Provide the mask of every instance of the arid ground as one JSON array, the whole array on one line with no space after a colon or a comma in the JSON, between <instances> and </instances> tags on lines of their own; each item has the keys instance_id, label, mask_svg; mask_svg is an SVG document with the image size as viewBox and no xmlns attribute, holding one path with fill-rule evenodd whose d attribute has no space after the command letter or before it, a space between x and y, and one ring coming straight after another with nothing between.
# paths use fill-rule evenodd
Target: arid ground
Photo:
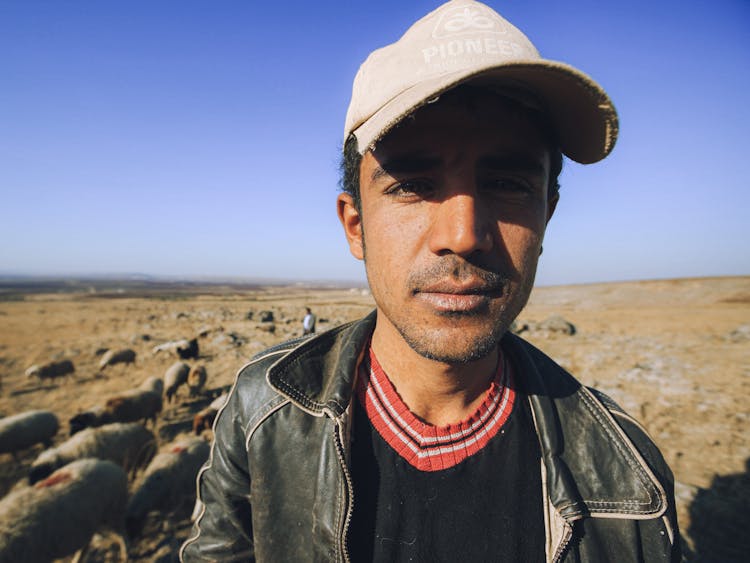
<instances>
[{"instance_id":1,"label":"arid ground","mask_svg":"<svg viewBox=\"0 0 750 563\"><path fill-rule=\"evenodd\" d=\"M616 283L538 288L517 323L523 335L584 382L605 392L644 424L674 471L680 527L692 561L740 561L749 554L750 457L750 277ZM68 419L153 376L161 376L177 358L171 351L153 353L154 346L177 339L198 337L200 358L187 362L205 364L209 379L202 394L191 398L183 387L172 404L166 404L155 429L160 446L192 433L192 416L231 385L238 367L269 345L300 335L306 305L318 315L318 332L365 315L374 306L370 295L363 289L255 286L177 285L161 287L112 282L104 287L86 283L44 287L0 287L0 415L6 416L32 409L52 410L62 425L53 443L58 444L68 438ZM152 513L141 536L130 543L130 558L136 561L172 561L189 531L193 498L186 498L164 514ZM41 444L20 453L16 462L10 454L0 454L0 495L24 485L29 465L44 448ZM24 376L27 367L57 359L70 359L76 367L73 376L41 381ZM99 369L101 349L130 347L138 354L134 364ZM89 561L117 560L111 536L95 538ZM541 323L556 314L575 326L575 334L551 330ZM261 322L262 311L272 311L273 322Z\"/></svg>"}]
</instances>

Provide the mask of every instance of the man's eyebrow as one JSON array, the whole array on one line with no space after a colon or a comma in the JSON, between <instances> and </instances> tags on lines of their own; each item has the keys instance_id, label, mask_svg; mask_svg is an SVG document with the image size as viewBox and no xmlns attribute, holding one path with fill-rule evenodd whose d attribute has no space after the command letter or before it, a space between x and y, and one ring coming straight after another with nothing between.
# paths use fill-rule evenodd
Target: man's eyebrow
<instances>
[{"instance_id":1,"label":"man's eyebrow","mask_svg":"<svg viewBox=\"0 0 750 563\"><path fill-rule=\"evenodd\" d=\"M512 153L500 155L490 155L483 157L479 160L479 167L487 169L498 170L523 171L538 174L542 174L545 170L543 161L528 154L524 153Z\"/></svg>"},{"instance_id":2,"label":"man's eyebrow","mask_svg":"<svg viewBox=\"0 0 750 563\"><path fill-rule=\"evenodd\" d=\"M374 168L371 175L371 180L375 181L387 176L393 176L397 174L403 174L423 172L433 169L439 166L442 162L440 158L418 155L403 155L387 159Z\"/></svg>"}]
</instances>

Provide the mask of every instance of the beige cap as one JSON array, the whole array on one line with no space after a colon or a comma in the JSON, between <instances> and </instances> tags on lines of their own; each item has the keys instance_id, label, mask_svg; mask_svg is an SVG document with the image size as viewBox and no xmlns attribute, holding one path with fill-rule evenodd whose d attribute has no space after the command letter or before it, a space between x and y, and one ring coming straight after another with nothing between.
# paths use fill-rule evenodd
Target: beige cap
<instances>
[{"instance_id":1,"label":"beige cap","mask_svg":"<svg viewBox=\"0 0 750 563\"><path fill-rule=\"evenodd\" d=\"M584 164L599 161L611 152L618 134L618 119L613 104L604 90L586 74L564 63L543 59L534 46L522 32L486 5L472 0L451 0L419 20L396 42L372 52L360 68L354 80L352 95L345 122L344 141L352 134L356 137L359 151L362 155L399 122L418 108L459 84L480 78L503 87L518 87L531 91L546 109L557 132L562 152L571 159Z\"/></svg>"}]
</instances>

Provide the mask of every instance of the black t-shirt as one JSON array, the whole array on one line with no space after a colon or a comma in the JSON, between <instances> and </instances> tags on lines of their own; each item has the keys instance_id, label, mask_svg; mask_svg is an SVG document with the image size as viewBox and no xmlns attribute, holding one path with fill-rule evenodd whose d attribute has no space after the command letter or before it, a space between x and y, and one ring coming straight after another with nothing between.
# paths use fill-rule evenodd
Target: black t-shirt
<instances>
[{"instance_id":1,"label":"black t-shirt","mask_svg":"<svg viewBox=\"0 0 750 563\"><path fill-rule=\"evenodd\" d=\"M375 429L359 399L355 407L353 445L351 462L354 488L353 517L349 527L348 548L353 562L379 562L414 561L418 562L461 561L545 561L539 445L526 396L517 391L512 411L496 435L477 452L448 468L435 471L421 471L396 452Z\"/></svg>"}]
</instances>

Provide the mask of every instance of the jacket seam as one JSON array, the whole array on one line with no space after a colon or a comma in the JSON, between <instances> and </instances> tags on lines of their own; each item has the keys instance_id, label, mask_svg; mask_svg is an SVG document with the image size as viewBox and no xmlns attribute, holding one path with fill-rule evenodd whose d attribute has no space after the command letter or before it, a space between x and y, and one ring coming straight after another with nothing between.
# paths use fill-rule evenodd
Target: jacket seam
<instances>
[{"instance_id":1,"label":"jacket seam","mask_svg":"<svg viewBox=\"0 0 750 563\"><path fill-rule=\"evenodd\" d=\"M249 453L249 444L252 437L260 425L279 410L291 402L289 399L282 396L275 396L264 404L261 408L263 412L257 414L249 421L245 427L245 448L247 453Z\"/></svg>"},{"instance_id":2,"label":"jacket seam","mask_svg":"<svg viewBox=\"0 0 750 563\"><path fill-rule=\"evenodd\" d=\"M654 442L652 437L643 425L637 420L624 411L611 411L613 415L623 419L629 422L637 427L650 441Z\"/></svg>"},{"instance_id":3,"label":"jacket seam","mask_svg":"<svg viewBox=\"0 0 750 563\"><path fill-rule=\"evenodd\" d=\"M667 532L670 545L674 545L674 530L670 521L666 514L662 516L663 522Z\"/></svg>"}]
</instances>

